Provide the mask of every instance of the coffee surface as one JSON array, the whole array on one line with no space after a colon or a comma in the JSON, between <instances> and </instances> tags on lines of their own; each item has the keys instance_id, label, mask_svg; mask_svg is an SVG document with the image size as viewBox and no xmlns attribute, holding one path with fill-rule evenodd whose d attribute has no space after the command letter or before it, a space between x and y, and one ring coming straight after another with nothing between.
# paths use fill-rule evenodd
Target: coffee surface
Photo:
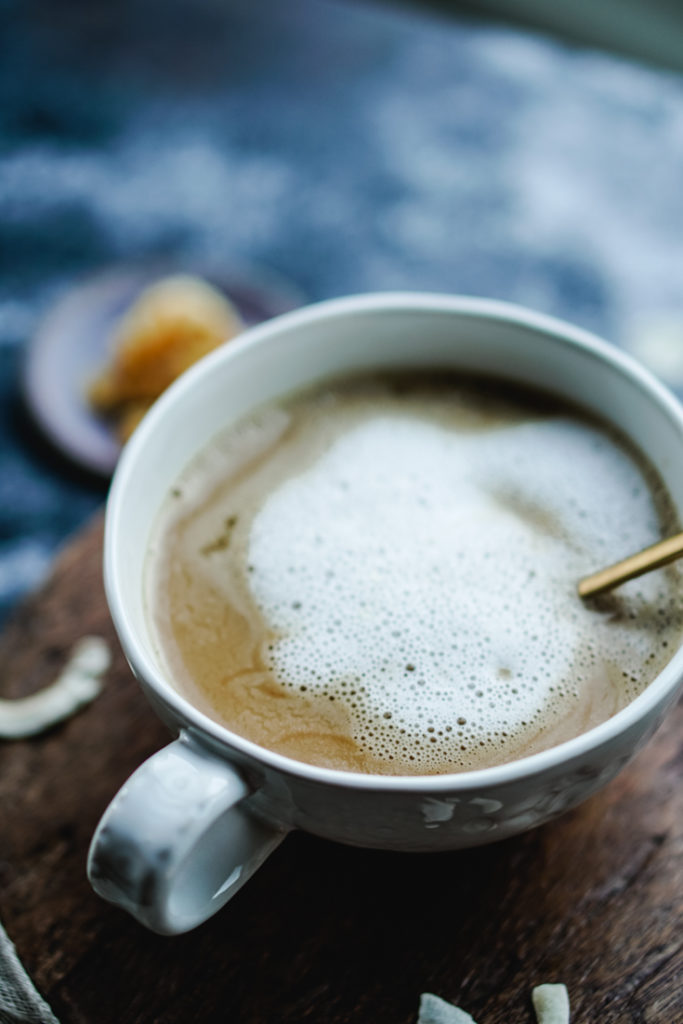
<instances>
[{"instance_id":1,"label":"coffee surface","mask_svg":"<svg viewBox=\"0 0 683 1024\"><path fill-rule=\"evenodd\" d=\"M609 430L556 399L498 384L443 375L344 380L261 410L223 433L188 467L161 511L147 566L148 608L160 658L176 686L206 712L248 739L298 760L352 771L401 775L459 771L502 763L552 746L601 723L638 695L669 659L681 638L680 570L674 566L627 585L616 594L584 606L575 594L578 578L660 538L677 527L667 494L652 469Z\"/></svg>"}]
</instances>

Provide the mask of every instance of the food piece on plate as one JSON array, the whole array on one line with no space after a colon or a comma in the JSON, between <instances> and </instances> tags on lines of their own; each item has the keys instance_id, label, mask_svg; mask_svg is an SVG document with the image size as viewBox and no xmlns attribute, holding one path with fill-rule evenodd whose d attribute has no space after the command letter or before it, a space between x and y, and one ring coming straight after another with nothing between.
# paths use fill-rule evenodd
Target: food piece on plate
<instances>
[{"instance_id":1,"label":"food piece on plate","mask_svg":"<svg viewBox=\"0 0 683 1024\"><path fill-rule=\"evenodd\" d=\"M122 440L126 440L151 404L179 375L200 358L241 331L243 325L236 310L223 294L201 279L185 275L177 275L162 280L145 289L120 322L112 339L112 355L110 364L90 385L88 395L93 408L100 413L113 417Z\"/></svg>"},{"instance_id":2,"label":"food piece on plate","mask_svg":"<svg viewBox=\"0 0 683 1024\"><path fill-rule=\"evenodd\" d=\"M116 425L117 433L123 443L129 438L153 403L151 400L131 401L127 402L120 406L118 413Z\"/></svg>"}]
</instances>

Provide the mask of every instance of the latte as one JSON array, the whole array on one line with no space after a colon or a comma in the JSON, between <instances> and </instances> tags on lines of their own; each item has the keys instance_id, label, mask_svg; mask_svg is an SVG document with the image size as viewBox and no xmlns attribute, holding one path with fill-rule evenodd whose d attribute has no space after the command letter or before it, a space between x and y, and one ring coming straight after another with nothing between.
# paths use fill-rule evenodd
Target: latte
<instances>
[{"instance_id":1,"label":"latte","mask_svg":"<svg viewBox=\"0 0 683 1024\"><path fill-rule=\"evenodd\" d=\"M159 656L175 686L207 713L244 737L297 760L350 771L397 775L446 773L491 766L546 749L602 723L640 693L665 665L683 634L679 567L669 567L587 607L575 596L578 578L677 529L669 498L651 467L608 428L553 397L445 374L353 379L332 383L259 411L222 434L186 468L159 516L146 569L147 605Z\"/></svg>"}]
</instances>

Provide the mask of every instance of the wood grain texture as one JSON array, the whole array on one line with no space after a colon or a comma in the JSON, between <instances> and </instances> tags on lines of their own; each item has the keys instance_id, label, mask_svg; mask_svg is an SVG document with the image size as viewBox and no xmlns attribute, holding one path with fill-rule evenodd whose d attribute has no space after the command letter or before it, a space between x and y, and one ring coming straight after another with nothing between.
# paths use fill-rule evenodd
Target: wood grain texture
<instances>
[{"instance_id":1,"label":"wood grain texture","mask_svg":"<svg viewBox=\"0 0 683 1024\"><path fill-rule=\"evenodd\" d=\"M156 937L93 895L84 876L87 847L99 815L131 770L169 739L131 677L109 624L100 578L101 522L97 521L65 550L46 586L16 614L0 642L0 693L4 696L30 692L51 680L79 636L93 632L107 637L116 653L103 695L79 715L39 739L0 745L0 915L29 972L64 1024L140 1024L203 1021L351 1024L414 1024L420 992L431 991L466 1008L480 1024L524 1024L533 1020L529 990L540 982L563 981L570 990L574 1022L673 1024L683 1020L683 712L680 705L636 761L599 795L553 824L500 844L452 854L408 855L345 848L302 834L292 835L222 913L195 932L172 939Z\"/></svg>"}]
</instances>

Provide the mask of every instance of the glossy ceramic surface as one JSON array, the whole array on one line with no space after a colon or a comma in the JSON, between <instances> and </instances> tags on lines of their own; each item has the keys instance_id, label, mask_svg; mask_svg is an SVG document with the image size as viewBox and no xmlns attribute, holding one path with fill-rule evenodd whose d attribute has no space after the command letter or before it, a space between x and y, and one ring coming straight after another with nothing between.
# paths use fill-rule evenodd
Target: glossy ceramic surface
<instances>
[{"instance_id":1,"label":"glossy ceramic surface","mask_svg":"<svg viewBox=\"0 0 683 1024\"><path fill-rule=\"evenodd\" d=\"M200 363L175 384L151 412L128 445L115 476L107 510L105 568L107 596L119 636L132 667L154 707L180 739L146 763L120 792L100 825L91 849L90 874L96 889L159 931L183 931L206 918L227 900L290 828L300 828L349 844L417 851L456 849L500 839L539 824L574 806L614 776L653 732L683 681L683 652L679 651L644 693L607 722L567 743L503 766L451 775L402 778L345 773L299 763L253 744L206 717L175 690L158 664L147 628L141 583L146 549L157 509L187 460L221 428L263 402L317 380L353 370L389 367L450 367L496 375L546 388L597 412L626 432L658 468L683 516L683 412L675 399L641 367L594 336L556 320L495 301L422 294L379 294L332 301L289 314L253 330Z\"/></svg>"}]
</instances>

